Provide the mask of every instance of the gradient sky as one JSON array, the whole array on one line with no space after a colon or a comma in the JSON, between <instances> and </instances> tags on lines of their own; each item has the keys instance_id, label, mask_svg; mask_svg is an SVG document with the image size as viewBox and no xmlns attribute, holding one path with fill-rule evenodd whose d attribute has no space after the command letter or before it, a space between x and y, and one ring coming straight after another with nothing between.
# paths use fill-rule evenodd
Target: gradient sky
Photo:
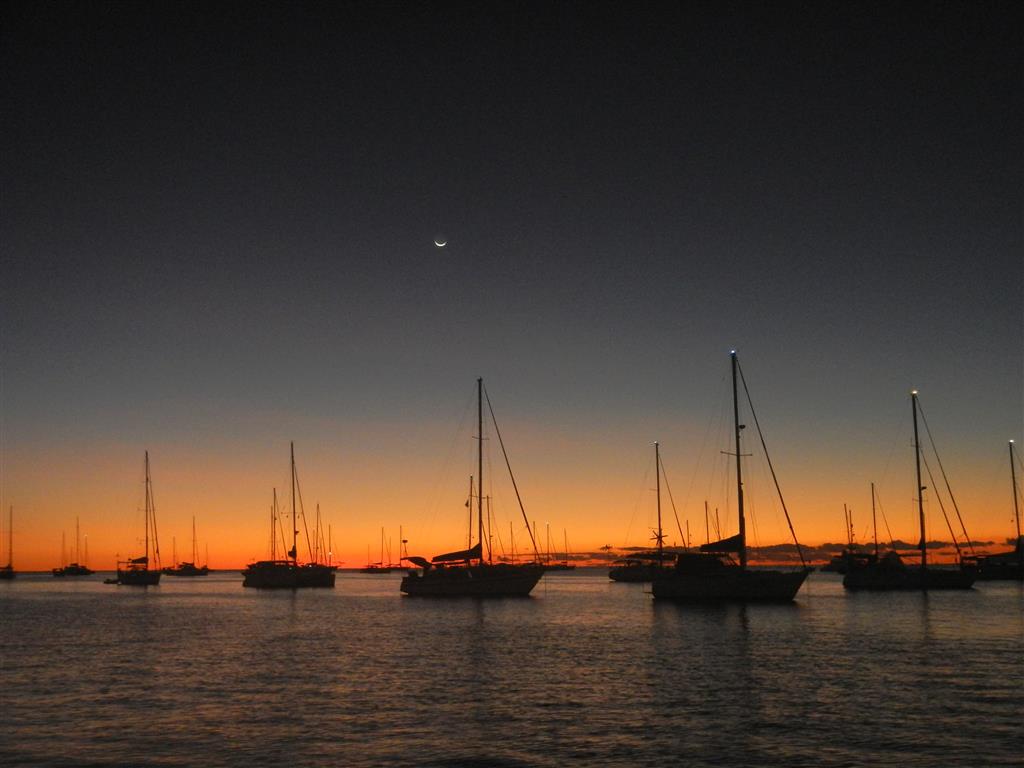
<instances>
[{"instance_id":1,"label":"gradient sky","mask_svg":"<svg viewBox=\"0 0 1024 768\"><path fill-rule=\"evenodd\" d=\"M660 439L676 505L703 537L703 499L724 506L722 409L728 396L728 350L738 348L798 533L807 542L842 540L842 503L850 503L863 536L875 480L895 535L916 541L908 390L917 386L971 535L1001 540L1013 533L1006 439L1024 437L1024 262L1022 258L1021 25L1010 4L666 5L630 13L624 7L560 4L242 4L235 6L4 4L0 336L3 506L15 505L16 567L52 567L79 514L97 567L136 549L142 523L142 451L151 452L165 562L173 535L183 550L193 513L217 568L265 555L270 488L288 483L288 440L295 441L307 510L320 501L342 560L359 565L384 524L395 539L404 524L413 554L431 554L462 543L467 478L474 468L470 415L476 376L485 376L531 519L568 531L572 549L644 543L653 514L651 441ZM759 544L788 539L761 470L750 470ZM503 527L519 516L508 481L496 477L493 491ZM932 514L929 533L943 539L944 523Z\"/></svg>"}]
</instances>

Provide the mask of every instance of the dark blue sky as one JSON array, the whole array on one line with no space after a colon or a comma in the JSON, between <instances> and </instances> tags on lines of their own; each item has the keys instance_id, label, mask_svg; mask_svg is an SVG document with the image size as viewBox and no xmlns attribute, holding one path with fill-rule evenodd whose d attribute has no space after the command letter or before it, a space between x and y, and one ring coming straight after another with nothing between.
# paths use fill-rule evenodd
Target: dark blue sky
<instances>
[{"instance_id":1,"label":"dark blue sky","mask_svg":"<svg viewBox=\"0 0 1024 768\"><path fill-rule=\"evenodd\" d=\"M879 430L906 416L906 391L913 385L972 461L997 454L1022 427L1021 25L1010 4L800 4L590 5L391 4L53 5L10 3L3 12L2 343L6 453L43 452L65 442L144 441L175 434L200 441L230 432L242 440L284 439L302 423L410 423L427 418L481 373L504 395L508 416L614 440L664 424L703 423L736 346L795 455L813 445L869 447Z\"/></svg>"}]
</instances>

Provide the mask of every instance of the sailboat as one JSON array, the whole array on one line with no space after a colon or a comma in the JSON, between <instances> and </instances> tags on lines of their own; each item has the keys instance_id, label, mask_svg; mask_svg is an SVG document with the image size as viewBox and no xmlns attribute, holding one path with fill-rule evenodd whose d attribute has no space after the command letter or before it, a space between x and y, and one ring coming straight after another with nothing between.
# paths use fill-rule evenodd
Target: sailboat
<instances>
[{"instance_id":1,"label":"sailboat","mask_svg":"<svg viewBox=\"0 0 1024 768\"><path fill-rule=\"evenodd\" d=\"M485 557L484 545L483 418L483 389L482 378L477 378L478 410L477 541L467 549L438 555L429 560L416 556L406 557L408 561L419 567L402 578L400 591L411 596L434 597L497 597L528 596L544 574L545 566L537 560L524 563L494 562L489 546ZM500 432L494 420L496 434L504 452ZM472 542L472 524L469 537ZM472 523L472 508L469 519Z\"/></svg>"},{"instance_id":2,"label":"sailboat","mask_svg":"<svg viewBox=\"0 0 1024 768\"><path fill-rule=\"evenodd\" d=\"M377 575L390 574L391 570L390 559L390 551L387 564L384 560L385 538L385 530L383 526L381 529L381 543L380 558L378 562L374 563L369 562L370 560L369 547L368 550L367 565L359 571L360 573Z\"/></svg>"},{"instance_id":3,"label":"sailboat","mask_svg":"<svg viewBox=\"0 0 1024 768\"><path fill-rule=\"evenodd\" d=\"M653 537L657 545L655 551L639 552L613 562L609 572L609 578L614 581L621 582L640 583L651 582L655 575L671 567L675 559L675 555L664 553L664 533L662 527L661 504L661 464L659 443L655 442L657 526Z\"/></svg>"},{"instance_id":4,"label":"sailboat","mask_svg":"<svg viewBox=\"0 0 1024 768\"><path fill-rule=\"evenodd\" d=\"M207 576L209 572L208 565L197 566L198 558L195 519L193 515L192 524L192 561L188 562L177 562L173 567L165 568L163 572L171 576L184 577L190 577Z\"/></svg>"},{"instance_id":5,"label":"sailboat","mask_svg":"<svg viewBox=\"0 0 1024 768\"><path fill-rule=\"evenodd\" d=\"M549 546L549 555L547 563L545 565L546 569L550 571L567 571L576 569L576 563L569 563L569 549L567 539L567 530L563 528L564 559L560 561L553 561L550 554L550 543Z\"/></svg>"},{"instance_id":6,"label":"sailboat","mask_svg":"<svg viewBox=\"0 0 1024 768\"><path fill-rule=\"evenodd\" d=\"M658 572L651 583L654 598L697 603L750 602L792 602L811 569L806 566L797 571L755 570L748 568L742 471L741 431L744 427L739 420L738 375L742 377L735 349L731 356L739 534L700 546L700 552L682 552L678 554L675 568ZM774 479L775 475L744 379L744 390ZM792 534L793 529L783 500L782 505ZM730 558L733 553L738 554L738 563ZM802 552L797 541L797 549L803 563Z\"/></svg>"},{"instance_id":7,"label":"sailboat","mask_svg":"<svg viewBox=\"0 0 1024 768\"><path fill-rule=\"evenodd\" d=\"M0 567L0 580L11 580L15 578L16 573L13 568L13 505L9 508L8 531L8 561L6 565Z\"/></svg>"},{"instance_id":8,"label":"sailboat","mask_svg":"<svg viewBox=\"0 0 1024 768\"><path fill-rule=\"evenodd\" d=\"M843 580L843 587L852 590L879 591L967 589L971 588L976 577L974 572L966 569L952 570L929 568L927 560L925 518L923 502L923 493L926 488L922 483L921 468L921 452L918 425L918 391L913 389L911 395L914 437L918 513L920 532L920 565L917 569L907 567L898 553L893 549L877 560L860 563L853 561Z\"/></svg>"},{"instance_id":9,"label":"sailboat","mask_svg":"<svg viewBox=\"0 0 1024 768\"><path fill-rule=\"evenodd\" d=\"M863 560L872 557L854 540L854 530L851 510L844 503L844 517L847 534L847 545L840 553L832 557L829 563L820 569L825 572L833 572L841 574L845 574L849 568L850 561L854 559ZM872 503L874 506L874 496L872 496ZM872 494L874 488L872 483ZM877 549L877 538L876 540L876 551Z\"/></svg>"},{"instance_id":10,"label":"sailboat","mask_svg":"<svg viewBox=\"0 0 1024 768\"><path fill-rule=\"evenodd\" d=\"M294 449L294 443L291 443L290 453L291 461L292 545L285 559L276 559L276 528L278 520L275 490L274 503L271 512L271 559L250 563L243 572L243 586L261 589L291 589L313 587L334 588L336 578L336 566L318 562L318 557L312 557L312 561L300 565L297 557L298 527L298 506L296 502L297 476ZM320 534L318 530L315 535L318 542Z\"/></svg>"},{"instance_id":11,"label":"sailboat","mask_svg":"<svg viewBox=\"0 0 1024 768\"><path fill-rule=\"evenodd\" d=\"M1011 474L1011 487L1016 527L1016 542L1013 550L989 555L981 555L965 559L967 566L974 568L978 580L1024 580L1024 538L1021 534L1020 513L1016 473L1016 462L1014 447L1014 440L1009 440L1009 454Z\"/></svg>"},{"instance_id":12,"label":"sailboat","mask_svg":"<svg viewBox=\"0 0 1024 768\"><path fill-rule=\"evenodd\" d=\"M149 459L147 449L144 453L145 481L145 554L141 557L118 561L117 566L116 578L108 581L121 585L142 586L158 585L161 574L159 567L159 548ZM156 564L156 568L150 568L150 554L152 550Z\"/></svg>"},{"instance_id":13,"label":"sailboat","mask_svg":"<svg viewBox=\"0 0 1024 768\"><path fill-rule=\"evenodd\" d=\"M80 551L80 529L78 516L76 516L75 562L69 564L65 564L64 559L64 538L62 532L61 563L61 567L52 569L52 573L54 577L74 577L91 575L95 572L82 562Z\"/></svg>"}]
</instances>

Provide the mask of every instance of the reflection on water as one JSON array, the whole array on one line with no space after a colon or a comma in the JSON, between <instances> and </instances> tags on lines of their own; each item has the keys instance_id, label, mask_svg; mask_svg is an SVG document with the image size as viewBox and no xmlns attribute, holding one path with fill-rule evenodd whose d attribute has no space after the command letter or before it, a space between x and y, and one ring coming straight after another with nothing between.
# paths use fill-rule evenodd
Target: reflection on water
<instances>
[{"instance_id":1,"label":"reflection on water","mask_svg":"<svg viewBox=\"0 0 1024 768\"><path fill-rule=\"evenodd\" d=\"M653 602L641 585L611 584L601 573L578 572L548 575L531 600L413 600L398 596L399 572L389 577L339 574L337 589L290 593L243 591L238 574L214 574L201 582L167 579L154 590L105 587L98 576L78 582L28 576L0 585L1 764L92 765L453 765L508 766L605 765L984 765L1017 764L1024 697L1020 666L1024 653L1024 592L1019 584L988 582L967 593L844 594L838 576L815 573L794 606L696 607Z\"/></svg>"}]
</instances>

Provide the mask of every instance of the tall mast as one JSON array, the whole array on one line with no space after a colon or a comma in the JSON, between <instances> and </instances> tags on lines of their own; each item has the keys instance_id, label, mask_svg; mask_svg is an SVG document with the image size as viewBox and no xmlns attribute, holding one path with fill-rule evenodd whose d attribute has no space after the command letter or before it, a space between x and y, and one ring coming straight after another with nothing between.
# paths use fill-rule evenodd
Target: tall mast
<instances>
[{"instance_id":1,"label":"tall mast","mask_svg":"<svg viewBox=\"0 0 1024 768\"><path fill-rule=\"evenodd\" d=\"M466 505L468 509L467 542L467 549L472 549L473 529L473 508L474 486L474 480L473 475L470 475L469 482L469 493Z\"/></svg>"},{"instance_id":2,"label":"tall mast","mask_svg":"<svg viewBox=\"0 0 1024 768\"><path fill-rule=\"evenodd\" d=\"M1015 516L1017 538L1015 544L1018 555L1019 566L1024 570L1024 547L1021 543L1021 537L1020 514L1017 493L1017 484L1015 471L1014 452L1014 439L1009 440L1009 449L1011 473L1013 499Z\"/></svg>"},{"instance_id":3,"label":"tall mast","mask_svg":"<svg viewBox=\"0 0 1024 768\"><path fill-rule=\"evenodd\" d=\"M270 522L271 536L271 561L276 560L276 543L277 507L276 486L273 489L273 500L271 510Z\"/></svg>"},{"instance_id":4,"label":"tall mast","mask_svg":"<svg viewBox=\"0 0 1024 768\"><path fill-rule=\"evenodd\" d=\"M739 422L737 376L737 358L735 350L731 350L732 383L733 393L736 460L737 496L740 546L739 550L740 564L741 568L746 568L747 562L747 552L745 534L744 500L741 463L741 441L740 434L743 427Z\"/></svg>"},{"instance_id":5,"label":"tall mast","mask_svg":"<svg viewBox=\"0 0 1024 768\"><path fill-rule=\"evenodd\" d=\"M659 566L663 564L663 540L661 510L660 483L660 452L659 443L655 440L656 472L656 491L657 513L657 536L658 558Z\"/></svg>"},{"instance_id":6,"label":"tall mast","mask_svg":"<svg viewBox=\"0 0 1024 768\"><path fill-rule=\"evenodd\" d=\"M290 442L291 469L291 495L293 518L292 529L293 527L293 546L290 554L292 558L293 564L297 564L297 533L298 535L297 521L295 471L294 442Z\"/></svg>"},{"instance_id":7,"label":"tall mast","mask_svg":"<svg viewBox=\"0 0 1024 768\"><path fill-rule=\"evenodd\" d=\"M145 552L146 559L145 562L148 570L149 542L149 521L151 500L148 449L144 454L145 476Z\"/></svg>"},{"instance_id":8,"label":"tall mast","mask_svg":"<svg viewBox=\"0 0 1024 768\"><path fill-rule=\"evenodd\" d=\"M62 569L66 566L66 535L64 531L62 531L62 535L61 556L60 560Z\"/></svg>"},{"instance_id":9,"label":"tall mast","mask_svg":"<svg viewBox=\"0 0 1024 768\"><path fill-rule=\"evenodd\" d=\"M197 544L196 540L196 536L195 515L193 515L192 522L192 548L193 564L198 563Z\"/></svg>"},{"instance_id":10,"label":"tall mast","mask_svg":"<svg viewBox=\"0 0 1024 768\"><path fill-rule=\"evenodd\" d=\"M477 499L478 513L478 539L481 549L481 554L480 559L483 560L483 487L484 483L483 466L483 434L482 397L482 377L478 377L478 480L477 487L478 495Z\"/></svg>"},{"instance_id":11,"label":"tall mast","mask_svg":"<svg viewBox=\"0 0 1024 768\"><path fill-rule=\"evenodd\" d=\"M875 486L873 482L871 482L871 492L872 514L872 522L874 545L874 552L877 560L879 552L877 533L876 506L875 499Z\"/></svg>"},{"instance_id":12,"label":"tall mast","mask_svg":"<svg viewBox=\"0 0 1024 768\"><path fill-rule=\"evenodd\" d=\"M75 554L76 563L82 564L80 553L80 535L79 518L76 514L76 556Z\"/></svg>"},{"instance_id":13,"label":"tall mast","mask_svg":"<svg viewBox=\"0 0 1024 768\"><path fill-rule=\"evenodd\" d=\"M706 535L706 544L710 544L710 533L709 520L708 503L706 499L704 502L705 519Z\"/></svg>"},{"instance_id":14,"label":"tall mast","mask_svg":"<svg viewBox=\"0 0 1024 768\"><path fill-rule=\"evenodd\" d=\"M921 468L917 410L917 403L918 393L916 389L911 392L912 398L912 404L914 439L917 489L917 498L919 515L921 562L921 568L925 569L927 565L925 519L923 505L923 491L926 487L922 485L921 476Z\"/></svg>"}]
</instances>

